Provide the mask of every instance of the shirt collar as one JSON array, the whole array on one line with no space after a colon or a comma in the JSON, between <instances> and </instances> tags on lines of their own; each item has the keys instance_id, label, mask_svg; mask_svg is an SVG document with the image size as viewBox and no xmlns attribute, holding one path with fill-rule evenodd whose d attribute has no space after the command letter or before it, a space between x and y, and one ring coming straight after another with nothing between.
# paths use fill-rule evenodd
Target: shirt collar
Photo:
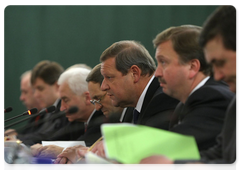
<instances>
[{"instance_id":1,"label":"shirt collar","mask_svg":"<svg viewBox=\"0 0 240 170\"><path fill-rule=\"evenodd\" d=\"M149 81L141 95L139 99L135 108L140 114L141 110L143 103L147 90L149 87L154 78L154 76L152 76L152 77Z\"/></svg>"},{"instance_id":2,"label":"shirt collar","mask_svg":"<svg viewBox=\"0 0 240 170\"><path fill-rule=\"evenodd\" d=\"M124 108L121 115L120 120L120 122L122 122L127 109L128 108Z\"/></svg>"},{"instance_id":3,"label":"shirt collar","mask_svg":"<svg viewBox=\"0 0 240 170\"><path fill-rule=\"evenodd\" d=\"M201 87L207 82L210 77L211 76L208 76L202 80L192 91L189 96L195 91Z\"/></svg>"},{"instance_id":4,"label":"shirt collar","mask_svg":"<svg viewBox=\"0 0 240 170\"><path fill-rule=\"evenodd\" d=\"M87 121L87 122L84 123L88 125L90 121L96 110L95 111L95 108L89 117Z\"/></svg>"}]
</instances>

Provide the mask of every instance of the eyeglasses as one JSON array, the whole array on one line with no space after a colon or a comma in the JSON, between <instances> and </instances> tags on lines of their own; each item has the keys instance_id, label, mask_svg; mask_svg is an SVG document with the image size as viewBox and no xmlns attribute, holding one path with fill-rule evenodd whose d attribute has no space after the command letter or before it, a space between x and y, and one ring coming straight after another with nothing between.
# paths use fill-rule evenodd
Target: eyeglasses
<instances>
[{"instance_id":1,"label":"eyeglasses","mask_svg":"<svg viewBox=\"0 0 240 170\"><path fill-rule=\"evenodd\" d=\"M107 93L107 91L99 100L95 100L94 98L94 100L90 100L90 101L94 106L97 102L97 104L102 105L101 103L100 103L103 98L104 98Z\"/></svg>"}]
</instances>

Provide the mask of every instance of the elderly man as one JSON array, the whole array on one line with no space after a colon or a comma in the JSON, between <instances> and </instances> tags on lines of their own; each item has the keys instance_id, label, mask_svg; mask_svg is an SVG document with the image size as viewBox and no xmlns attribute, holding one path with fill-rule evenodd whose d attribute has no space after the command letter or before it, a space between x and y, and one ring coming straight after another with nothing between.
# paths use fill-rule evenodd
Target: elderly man
<instances>
[{"instance_id":1,"label":"elderly man","mask_svg":"<svg viewBox=\"0 0 240 170\"><path fill-rule=\"evenodd\" d=\"M88 87L89 93L92 99L91 102L95 107L96 110L101 110L106 117L107 118L106 122L112 123L127 122L131 122L132 118L132 114L133 108L126 108L116 107L112 105L112 102L110 96L106 95L106 92L102 91L100 87L103 80L103 75L102 77L100 70L101 68L101 64L97 64L92 70L87 77L86 80L88 83ZM76 147L67 148L62 154L58 155L58 157L55 162L56 163L75 163L78 157L76 151L79 149L83 151L87 151L88 148L74 146ZM101 141L93 148L92 152L93 152L101 156L104 156L105 154L103 146L103 141Z\"/></svg>"},{"instance_id":2,"label":"elderly man","mask_svg":"<svg viewBox=\"0 0 240 170\"><path fill-rule=\"evenodd\" d=\"M76 113L72 114L65 114L70 123L66 127L59 130L51 136L44 140L52 140L50 141L59 140L76 140L85 141L87 146L91 146L101 135L100 129L100 125L106 120L101 111L96 111L90 100L91 99L88 90L87 83L85 80L90 71L90 70L83 68L72 68L67 70L60 76L58 81L59 89L59 93L61 100L61 106L60 111L68 111L71 107L75 106L79 109ZM57 155L62 152L64 148L51 145L43 147L40 145L36 145L31 147L35 157L36 156L56 158Z\"/></svg>"}]
</instances>

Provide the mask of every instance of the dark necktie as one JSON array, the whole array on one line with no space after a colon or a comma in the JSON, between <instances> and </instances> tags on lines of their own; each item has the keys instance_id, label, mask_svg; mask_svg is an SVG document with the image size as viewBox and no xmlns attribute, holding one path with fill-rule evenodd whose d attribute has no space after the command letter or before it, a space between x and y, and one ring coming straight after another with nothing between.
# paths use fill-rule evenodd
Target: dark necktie
<instances>
[{"instance_id":1,"label":"dark necktie","mask_svg":"<svg viewBox=\"0 0 240 170\"><path fill-rule=\"evenodd\" d=\"M140 113L135 109L134 108L133 115L133 123L136 124L137 124L137 121Z\"/></svg>"},{"instance_id":2,"label":"dark necktie","mask_svg":"<svg viewBox=\"0 0 240 170\"><path fill-rule=\"evenodd\" d=\"M179 123L181 120L182 116L180 116L184 113L182 113L184 108L184 104L180 102L176 107L174 112L171 117L169 129L173 128L175 125L179 124Z\"/></svg>"}]
</instances>

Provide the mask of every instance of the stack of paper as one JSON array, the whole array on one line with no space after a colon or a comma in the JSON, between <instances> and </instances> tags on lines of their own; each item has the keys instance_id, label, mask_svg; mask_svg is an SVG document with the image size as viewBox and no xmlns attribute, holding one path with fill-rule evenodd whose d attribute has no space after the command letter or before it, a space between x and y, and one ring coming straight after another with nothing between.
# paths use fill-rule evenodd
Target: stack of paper
<instances>
[{"instance_id":1,"label":"stack of paper","mask_svg":"<svg viewBox=\"0 0 240 170\"><path fill-rule=\"evenodd\" d=\"M144 158L154 155L164 155L173 160L182 159L192 159L199 160L200 156L198 150L194 137L190 136L183 135L176 133L168 131L150 127L139 125L135 125L124 123L119 124L105 124L101 126L102 133L104 137L105 152L108 159L112 159L116 160L121 163L128 164L133 164L138 163Z\"/></svg>"}]
</instances>

